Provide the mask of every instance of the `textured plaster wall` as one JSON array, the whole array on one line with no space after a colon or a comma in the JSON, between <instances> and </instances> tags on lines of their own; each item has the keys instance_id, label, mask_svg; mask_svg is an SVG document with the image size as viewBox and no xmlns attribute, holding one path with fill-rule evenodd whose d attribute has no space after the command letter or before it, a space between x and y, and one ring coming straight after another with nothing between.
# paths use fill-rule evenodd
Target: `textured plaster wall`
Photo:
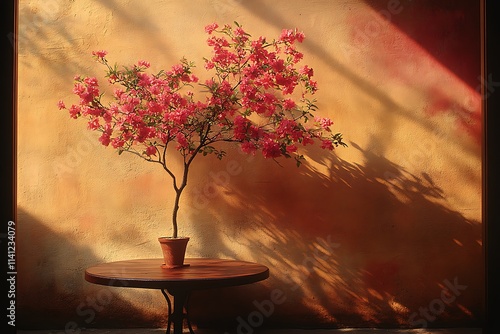
<instances>
[{"instance_id":1,"label":"textured plaster wall","mask_svg":"<svg viewBox=\"0 0 500 334\"><path fill-rule=\"evenodd\" d=\"M119 155L98 143L97 134L86 131L86 123L72 120L55 106L59 98L71 102L73 75L103 75L90 56L92 50L106 49L112 62L133 63L142 58L151 62L153 69L170 66L185 56L203 66L202 57L208 55L204 25L216 21L222 24L238 21L254 36L277 37L283 28L297 27L307 35L301 49L305 53L304 62L314 68L319 87L317 96L320 115L332 117L350 146L331 152L307 149L307 163L297 169L292 161L280 161L281 166L258 156L246 156L231 148L225 160L201 157L194 164L189 185L181 201L180 233L192 237L186 254L191 257L217 257L256 261L270 267L271 277L264 282L243 287L196 292L192 299L192 321L202 327L225 323L234 333L238 316L245 320L274 289L282 290L285 300L265 316L264 326L338 326L385 327L478 325L481 321L483 288L481 193L481 84L479 9L478 1L255 0L139 1L117 0L20 0L19 5L18 66L18 241L19 271L18 319L20 327L65 329L91 327L164 326L166 306L159 291L96 286L83 281L83 270L98 262L162 256L156 238L170 233L169 219L173 201L169 178L162 170L131 155Z\"/></svg>"}]
</instances>

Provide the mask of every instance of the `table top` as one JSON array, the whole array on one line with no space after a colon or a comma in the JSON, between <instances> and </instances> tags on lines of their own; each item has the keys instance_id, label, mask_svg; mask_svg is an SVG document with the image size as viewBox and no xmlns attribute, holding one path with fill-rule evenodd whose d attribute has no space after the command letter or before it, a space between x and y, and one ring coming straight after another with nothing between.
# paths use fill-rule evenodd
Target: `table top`
<instances>
[{"instance_id":1,"label":"table top","mask_svg":"<svg viewBox=\"0 0 500 334\"><path fill-rule=\"evenodd\" d=\"M158 258L156 259L139 259L102 263L88 268L85 272L85 279L91 283L111 286L162 289L178 289L191 290L233 286L254 283L269 278L269 270L266 266L252 262L224 259L198 258L188 258L184 260L187 266L173 269L165 269L161 267L164 259Z\"/></svg>"}]
</instances>

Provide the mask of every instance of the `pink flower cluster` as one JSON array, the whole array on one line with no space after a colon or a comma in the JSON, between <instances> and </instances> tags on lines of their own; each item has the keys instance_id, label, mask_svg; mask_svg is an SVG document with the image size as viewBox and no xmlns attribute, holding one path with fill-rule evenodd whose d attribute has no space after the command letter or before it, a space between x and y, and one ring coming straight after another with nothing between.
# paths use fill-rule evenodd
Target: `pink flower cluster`
<instances>
[{"instance_id":1,"label":"pink flower cluster","mask_svg":"<svg viewBox=\"0 0 500 334\"><path fill-rule=\"evenodd\" d=\"M214 148L212 144L223 141L240 143L242 150L248 153L262 152L264 157L272 158L296 156L298 163L301 156L297 154L300 145L314 144L317 139L323 148L330 150L339 145L344 145L341 134L331 134L332 120L325 118L314 118L316 107L308 97L317 91L317 83L312 79L314 71L306 65L298 66L304 55L296 49L296 44L304 41L305 35L297 30L283 30L279 38L268 42L264 37L253 39L240 25L220 27L215 22L205 27L208 37L207 43L213 50L211 56L205 59L205 68L210 77L202 83L192 72L195 64L182 58L180 63L154 74L149 72L150 63L142 60L131 66L119 68L108 63L106 51L93 51L94 58L106 67L106 78L115 87L110 103L105 103L97 78L76 76L73 91L79 98L79 102L67 108L62 100L58 103L59 109L67 109L72 118L87 118L89 129L101 131L100 142L106 146L110 145L120 151L131 151L149 160L155 157L164 163L167 146L172 142L185 160L190 162L199 153L215 153L220 159L225 153ZM203 98L196 100L196 86L202 88L206 92L199 92ZM313 117L313 122L305 123Z\"/></svg>"}]
</instances>

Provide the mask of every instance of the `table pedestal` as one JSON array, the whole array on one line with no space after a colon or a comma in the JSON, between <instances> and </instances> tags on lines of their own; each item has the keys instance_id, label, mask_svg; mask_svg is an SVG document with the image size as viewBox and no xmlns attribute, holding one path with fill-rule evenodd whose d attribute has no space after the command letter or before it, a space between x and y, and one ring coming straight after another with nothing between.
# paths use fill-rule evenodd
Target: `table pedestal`
<instances>
[{"instance_id":1,"label":"table pedestal","mask_svg":"<svg viewBox=\"0 0 500 334\"><path fill-rule=\"evenodd\" d=\"M173 311L172 308L172 304L168 295L165 289L160 289L165 298L167 302L168 306L168 320L167 325L166 334L170 334L171 328L173 324L173 334L182 334L183 330L183 322L185 318L186 320L190 334L195 334L192 328L189 317L188 307L190 292L185 290L179 289L167 289L168 293L173 297Z\"/></svg>"}]
</instances>

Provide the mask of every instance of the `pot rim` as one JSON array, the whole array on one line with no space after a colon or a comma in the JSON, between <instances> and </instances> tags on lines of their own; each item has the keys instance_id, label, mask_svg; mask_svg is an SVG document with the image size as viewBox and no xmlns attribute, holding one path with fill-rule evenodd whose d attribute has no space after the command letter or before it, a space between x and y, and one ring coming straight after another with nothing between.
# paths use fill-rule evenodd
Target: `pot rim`
<instances>
[{"instance_id":1,"label":"pot rim","mask_svg":"<svg viewBox=\"0 0 500 334\"><path fill-rule=\"evenodd\" d=\"M191 238L189 237L184 236L174 237L168 237L162 236L164 237L160 237L157 239L161 241L164 240L168 241L179 240L185 240L185 239L189 240Z\"/></svg>"}]
</instances>

